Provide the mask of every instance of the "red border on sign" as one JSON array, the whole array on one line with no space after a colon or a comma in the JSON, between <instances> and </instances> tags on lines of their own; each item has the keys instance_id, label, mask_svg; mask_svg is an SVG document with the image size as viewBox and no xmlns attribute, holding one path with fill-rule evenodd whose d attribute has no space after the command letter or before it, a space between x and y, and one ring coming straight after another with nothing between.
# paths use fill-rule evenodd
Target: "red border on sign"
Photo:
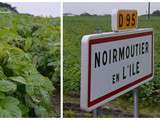
<instances>
[{"instance_id":1,"label":"red border on sign","mask_svg":"<svg viewBox=\"0 0 160 120\"><path fill-rule=\"evenodd\" d=\"M88 107L90 107L109 98L129 88L149 78L153 76L153 69L151 73L137 80L122 87L107 94L96 99L91 101L91 47L93 44L97 44L107 42L111 42L123 40L127 40L129 38L133 38L145 36L152 35L152 61L151 68L153 68L153 36L153 32L142 32L144 33L129 34L127 35L115 36L104 38L99 38L90 40L89 42L88 53L89 57L88 61L89 59L88 68L89 68L88 71Z\"/></svg>"}]
</instances>

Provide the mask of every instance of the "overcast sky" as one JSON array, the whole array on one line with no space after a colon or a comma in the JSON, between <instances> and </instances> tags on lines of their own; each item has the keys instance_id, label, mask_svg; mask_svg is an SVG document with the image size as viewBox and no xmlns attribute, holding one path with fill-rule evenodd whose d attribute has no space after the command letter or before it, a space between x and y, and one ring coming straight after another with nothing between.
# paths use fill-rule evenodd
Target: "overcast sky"
<instances>
[{"instance_id":1,"label":"overcast sky","mask_svg":"<svg viewBox=\"0 0 160 120\"><path fill-rule=\"evenodd\" d=\"M84 12L87 12L91 14L101 14L99 15L107 14L111 14L112 9L118 8L121 9L137 9L139 15L146 14L148 10L147 11L148 7L148 3L64 3L64 10L63 8L64 13L67 13L80 14ZM160 3L151 3L151 13L155 10L159 9L160 11Z\"/></svg>"},{"instance_id":2,"label":"overcast sky","mask_svg":"<svg viewBox=\"0 0 160 120\"><path fill-rule=\"evenodd\" d=\"M16 3L8 3L10 4L14 7L16 7L19 13L27 13L32 14L38 16L50 16L55 17L60 16L60 3L56 2L50 2L52 3L46 2L47 3L43 2L38 3L32 2L34 3L29 2L25 2L21 3L23 2L20 2Z\"/></svg>"}]
</instances>

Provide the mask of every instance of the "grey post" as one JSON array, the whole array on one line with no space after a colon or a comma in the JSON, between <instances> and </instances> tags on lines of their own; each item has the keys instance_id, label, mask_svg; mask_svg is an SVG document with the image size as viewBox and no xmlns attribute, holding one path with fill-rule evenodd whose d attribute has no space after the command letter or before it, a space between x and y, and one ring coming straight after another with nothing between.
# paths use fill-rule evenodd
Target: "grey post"
<instances>
[{"instance_id":1,"label":"grey post","mask_svg":"<svg viewBox=\"0 0 160 120\"><path fill-rule=\"evenodd\" d=\"M138 112L138 88L136 88L133 90L134 104L134 118L138 118L139 115L138 114L139 110Z\"/></svg>"},{"instance_id":2,"label":"grey post","mask_svg":"<svg viewBox=\"0 0 160 120\"><path fill-rule=\"evenodd\" d=\"M92 112L92 114L93 118L97 118L98 117L98 113L97 109L94 109Z\"/></svg>"}]
</instances>

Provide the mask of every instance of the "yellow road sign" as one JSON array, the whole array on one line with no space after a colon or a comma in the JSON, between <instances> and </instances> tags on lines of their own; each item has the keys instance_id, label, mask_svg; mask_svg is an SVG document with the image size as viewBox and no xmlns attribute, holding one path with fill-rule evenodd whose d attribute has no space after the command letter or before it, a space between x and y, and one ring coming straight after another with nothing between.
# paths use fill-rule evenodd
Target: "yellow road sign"
<instances>
[{"instance_id":1,"label":"yellow road sign","mask_svg":"<svg viewBox=\"0 0 160 120\"><path fill-rule=\"evenodd\" d=\"M115 16L117 17L115 18L114 16L114 19L117 19L113 21L117 23L114 23L115 27L114 25L114 30L121 30L132 29L136 29L137 27L138 21L138 17L137 10L118 10Z\"/></svg>"}]
</instances>

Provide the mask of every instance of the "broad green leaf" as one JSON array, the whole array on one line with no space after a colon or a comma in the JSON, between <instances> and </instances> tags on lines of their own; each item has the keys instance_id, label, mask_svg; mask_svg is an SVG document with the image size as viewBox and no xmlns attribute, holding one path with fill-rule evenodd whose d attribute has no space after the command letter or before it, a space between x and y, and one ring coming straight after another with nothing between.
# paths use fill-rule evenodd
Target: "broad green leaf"
<instances>
[{"instance_id":1,"label":"broad green leaf","mask_svg":"<svg viewBox=\"0 0 160 120\"><path fill-rule=\"evenodd\" d=\"M0 65L0 80L4 79L8 79L7 78L3 71L3 69Z\"/></svg>"},{"instance_id":2,"label":"broad green leaf","mask_svg":"<svg viewBox=\"0 0 160 120\"><path fill-rule=\"evenodd\" d=\"M19 102L16 98L8 96L7 98L6 96L6 100L5 98L3 103L5 104L4 108L11 113L12 117L21 117L21 111L18 106Z\"/></svg>"},{"instance_id":3,"label":"broad green leaf","mask_svg":"<svg viewBox=\"0 0 160 120\"><path fill-rule=\"evenodd\" d=\"M35 55L32 60L32 62L34 66L35 68L38 62L38 58L39 59L37 55Z\"/></svg>"},{"instance_id":4,"label":"broad green leaf","mask_svg":"<svg viewBox=\"0 0 160 120\"><path fill-rule=\"evenodd\" d=\"M9 111L6 110L1 108L0 106L0 118L7 118L12 117Z\"/></svg>"},{"instance_id":5,"label":"broad green leaf","mask_svg":"<svg viewBox=\"0 0 160 120\"><path fill-rule=\"evenodd\" d=\"M27 38L25 39L25 43L24 50L26 51L30 49L32 45L32 39L31 38Z\"/></svg>"},{"instance_id":6,"label":"broad green leaf","mask_svg":"<svg viewBox=\"0 0 160 120\"><path fill-rule=\"evenodd\" d=\"M22 114L20 108L18 106L11 104L13 105L6 105L5 108L8 112L9 110L9 113L12 115L9 117L22 117Z\"/></svg>"},{"instance_id":7,"label":"broad green leaf","mask_svg":"<svg viewBox=\"0 0 160 120\"><path fill-rule=\"evenodd\" d=\"M51 62L46 65L48 66L54 66L55 65L54 62Z\"/></svg>"},{"instance_id":8,"label":"broad green leaf","mask_svg":"<svg viewBox=\"0 0 160 120\"><path fill-rule=\"evenodd\" d=\"M0 92L0 99L5 99L6 97L4 93Z\"/></svg>"},{"instance_id":9,"label":"broad green leaf","mask_svg":"<svg viewBox=\"0 0 160 120\"><path fill-rule=\"evenodd\" d=\"M34 110L37 117L48 117L48 113L46 109L42 106L35 106Z\"/></svg>"},{"instance_id":10,"label":"broad green leaf","mask_svg":"<svg viewBox=\"0 0 160 120\"><path fill-rule=\"evenodd\" d=\"M6 63L8 59L9 57L8 53L9 55L8 51L4 50L6 49L2 47L1 49L0 47L0 61L1 65L7 64Z\"/></svg>"},{"instance_id":11,"label":"broad green leaf","mask_svg":"<svg viewBox=\"0 0 160 120\"><path fill-rule=\"evenodd\" d=\"M16 84L13 83L13 82L5 80L0 80L0 91L3 92L7 92L11 91L11 92L15 91L17 87Z\"/></svg>"},{"instance_id":12,"label":"broad green leaf","mask_svg":"<svg viewBox=\"0 0 160 120\"><path fill-rule=\"evenodd\" d=\"M27 117L29 110L29 106L25 105L21 103L18 105L21 111L22 115Z\"/></svg>"},{"instance_id":13,"label":"broad green leaf","mask_svg":"<svg viewBox=\"0 0 160 120\"><path fill-rule=\"evenodd\" d=\"M25 95L25 100L26 106L31 107L29 108L34 108L36 104L33 102L29 95Z\"/></svg>"},{"instance_id":14,"label":"broad green leaf","mask_svg":"<svg viewBox=\"0 0 160 120\"><path fill-rule=\"evenodd\" d=\"M14 97L8 96L6 96L5 99L1 100L0 101L0 105L2 106L3 104L3 106L7 104L8 105L18 105L19 103L18 99Z\"/></svg>"},{"instance_id":15,"label":"broad green leaf","mask_svg":"<svg viewBox=\"0 0 160 120\"><path fill-rule=\"evenodd\" d=\"M54 86L53 86L51 81L49 79L45 78L44 78L42 87L47 91L49 92L53 92L55 90Z\"/></svg>"},{"instance_id":16,"label":"broad green leaf","mask_svg":"<svg viewBox=\"0 0 160 120\"><path fill-rule=\"evenodd\" d=\"M26 81L23 77L19 76L15 76L13 77L8 77L9 80L15 81L22 84L26 84Z\"/></svg>"},{"instance_id":17,"label":"broad green leaf","mask_svg":"<svg viewBox=\"0 0 160 120\"><path fill-rule=\"evenodd\" d=\"M43 102L45 105L49 105L51 103L50 98L50 96L48 92L42 89L40 89L40 90L42 97Z\"/></svg>"},{"instance_id":18,"label":"broad green leaf","mask_svg":"<svg viewBox=\"0 0 160 120\"><path fill-rule=\"evenodd\" d=\"M34 86L32 85L26 85L26 93L30 95L34 95Z\"/></svg>"},{"instance_id":19,"label":"broad green leaf","mask_svg":"<svg viewBox=\"0 0 160 120\"><path fill-rule=\"evenodd\" d=\"M27 77L27 78L29 82L30 83L34 86L42 87L43 88L48 91L53 91L54 90L54 86L53 86L51 81L46 77L45 77L40 74L33 74Z\"/></svg>"},{"instance_id":20,"label":"broad green leaf","mask_svg":"<svg viewBox=\"0 0 160 120\"><path fill-rule=\"evenodd\" d=\"M2 109L2 113L6 116L4 117L21 117L22 116L20 108L18 106L19 102L16 98L9 96L8 97L4 98L6 99L0 100L0 105Z\"/></svg>"}]
</instances>

